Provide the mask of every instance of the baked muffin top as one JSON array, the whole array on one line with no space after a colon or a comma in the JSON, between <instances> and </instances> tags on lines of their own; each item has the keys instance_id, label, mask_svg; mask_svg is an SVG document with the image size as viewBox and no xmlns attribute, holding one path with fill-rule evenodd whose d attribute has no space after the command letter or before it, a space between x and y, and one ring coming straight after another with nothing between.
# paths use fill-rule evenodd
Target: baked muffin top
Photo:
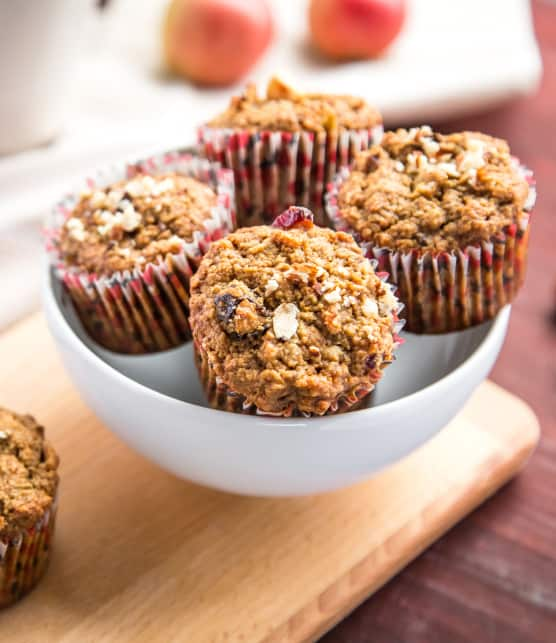
<instances>
[{"instance_id":1,"label":"baked muffin top","mask_svg":"<svg viewBox=\"0 0 556 643\"><path fill-rule=\"evenodd\" d=\"M319 94L299 94L275 77L268 82L266 97L258 96L255 84L248 84L243 95L233 97L228 108L222 113L208 123L210 127L275 131L277 130L293 132L304 130L316 132L327 132L342 129L356 130L361 129L369 129L382 123L382 118L377 109L367 104L363 99L351 96Z\"/></svg>"},{"instance_id":2,"label":"baked muffin top","mask_svg":"<svg viewBox=\"0 0 556 643\"><path fill-rule=\"evenodd\" d=\"M217 204L217 193L208 185L190 177L171 173L154 176L140 174L130 179L121 181L104 188L98 188L83 193L79 201L61 228L58 249L63 262L68 266L100 276L108 276L114 272L144 267L146 263L155 262L169 253L178 253L185 243L192 240L194 232L203 229L203 222L211 216L213 207Z\"/></svg>"},{"instance_id":3,"label":"baked muffin top","mask_svg":"<svg viewBox=\"0 0 556 643\"><path fill-rule=\"evenodd\" d=\"M528 183L505 141L475 132L462 132L445 135L434 132L427 126L408 130L402 129L386 133L381 142L356 156L352 171L340 187L337 202L340 215L357 234L360 240L382 247L404 251L420 248L426 251L450 251L486 240L521 218L530 193Z\"/></svg>"},{"instance_id":4,"label":"baked muffin top","mask_svg":"<svg viewBox=\"0 0 556 643\"><path fill-rule=\"evenodd\" d=\"M292 207L278 218L273 225L244 228L211 245L191 283L191 323L194 340L208 360L217 377L230 389L264 412L282 414L290 410L311 414L324 414L341 398L361 388L370 390L380 375L380 370L392 361L396 339L394 334L395 314L399 304L390 289L375 273L372 266L350 235L314 226L311 213L303 208Z\"/></svg>"},{"instance_id":5,"label":"baked muffin top","mask_svg":"<svg viewBox=\"0 0 556 643\"><path fill-rule=\"evenodd\" d=\"M44 430L30 415L19 415L0 407L0 539L9 537L20 530L32 527L52 505L58 484L57 468L59 461L55 451L44 438Z\"/></svg>"}]
</instances>

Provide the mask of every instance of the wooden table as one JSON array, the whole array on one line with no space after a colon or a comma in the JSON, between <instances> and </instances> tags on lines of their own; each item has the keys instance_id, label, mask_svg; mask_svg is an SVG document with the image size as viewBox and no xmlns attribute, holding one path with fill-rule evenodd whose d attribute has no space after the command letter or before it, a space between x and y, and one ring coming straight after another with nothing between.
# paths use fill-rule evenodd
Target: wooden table
<instances>
[{"instance_id":1,"label":"wooden table","mask_svg":"<svg viewBox=\"0 0 556 643\"><path fill-rule=\"evenodd\" d=\"M539 194L533 222L527 282L514 307L508 338L500 358L492 374L492 379L529 402L538 415L543 433L540 446L524 472L486 504L466 519L326 636L322 643L460 643L524 643L529 641L555 643L556 636L556 2L534 1L536 29L543 53L544 78L538 95L490 113L439 126L445 131L466 129L479 130L508 139L515 153L536 172Z\"/></svg>"}]
</instances>

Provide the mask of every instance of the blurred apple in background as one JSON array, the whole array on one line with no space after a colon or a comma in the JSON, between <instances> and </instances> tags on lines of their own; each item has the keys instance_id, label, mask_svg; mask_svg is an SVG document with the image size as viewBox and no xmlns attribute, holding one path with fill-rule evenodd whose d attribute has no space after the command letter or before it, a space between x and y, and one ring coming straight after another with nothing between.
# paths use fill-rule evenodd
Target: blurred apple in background
<instances>
[{"instance_id":1,"label":"blurred apple in background","mask_svg":"<svg viewBox=\"0 0 556 643\"><path fill-rule=\"evenodd\" d=\"M384 52L400 32L407 13L407 0L311 0L309 8L309 24L312 43L321 53L330 58L338 60L347 59L364 59L376 57Z\"/></svg>"},{"instance_id":2,"label":"blurred apple in background","mask_svg":"<svg viewBox=\"0 0 556 643\"><path fill-rule=\"evenodd\" d=\"M199 84L220 86L234 83L243 77L255 64L271 42L273 32L272 17L266 0L172 0L166 18L164 37L164 44L167 63L171 70Z\"/></svg>"}]
</instances>

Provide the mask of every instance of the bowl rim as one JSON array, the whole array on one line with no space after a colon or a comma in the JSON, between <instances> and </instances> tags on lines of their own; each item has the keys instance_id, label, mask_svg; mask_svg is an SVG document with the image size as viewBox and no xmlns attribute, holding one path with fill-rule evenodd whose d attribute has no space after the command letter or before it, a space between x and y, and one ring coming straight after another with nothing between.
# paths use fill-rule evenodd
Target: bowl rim
<instances>
[{"instance_id":1,"label":"bowl rim","mask_svg":"<svg viewBox=\"0 0 556 643\"><path fill-rule=\"evenodd\" d=\"M369 423L353 422L351 428L362 430L373 427L372 417L395 412L396 407L410 406L426 399L436 389L449 390L456 381L466 378L491 350L498 340L500 333L504 333L508 323L512 305L505 305L491 321L491 327L479 345L460 365L436 381L410 394L374 407L360 409L347 413L326 415L322 416L286 418L252 414L236 414L226 411L202 406L166 395L134 380L106 362L84 343L71 327L61 310L53 289L53 283L57 278L46 258L42 289L43 306L48 316L57 321L58 327L62 329L72 348L80 353L86 361L129 388L140 394L147 394L164 403L181 406L201 415L225 418L234 415L250 426L257 425L261 428L293 428L306 430L323 430L335 428L334 425L350 423L345 420L357 413L358 417L367 416Z\"/></svg>"}]
</instances>

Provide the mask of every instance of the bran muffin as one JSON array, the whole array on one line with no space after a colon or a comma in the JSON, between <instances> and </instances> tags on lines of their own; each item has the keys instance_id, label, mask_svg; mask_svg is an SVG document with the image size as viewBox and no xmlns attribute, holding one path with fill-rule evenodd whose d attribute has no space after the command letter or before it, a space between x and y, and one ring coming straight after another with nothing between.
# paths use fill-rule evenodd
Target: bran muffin
<instances>
[{"instance_id":1,"label":"bran muffin","mask_svg":"<svg viewBox=\"0 0 556 643\"><path fill-rule=\"evenodd\" d=\"M318 222L322 221L324 188L339 168L349 164L355 154L380 139L382 132L382 119L379 112L360 98L349 96L298 93L276 78L271 78L265 96L260 98L254 85L248 85L243 95L233 97L228 108L198 130L201 148L207 157L233 169L235 173L237 205L240 225L255 225L269 222L286 207L294 204L308 206L316 213Z\"/></svg>"},{"instance_id":2,"label":"bran muffin","mask_svg":"<svg viewBox=\"0 0 556 643\"><path fill-rule=\"evenodd\" d=\"M0 407L0 608L14 602L34 587L43 575L49 560L51 544L54 532L58 478L57 470L59 461L55 451L44 438L44 429L29 415L19 415Z\"/></svg>"},{"instance_id":3,"label":"bran muffin","mask_svg":"<svg viewBox=\"0 0 556 643\"><path fill-rule=\"evenodd\" d=\"M387 271L398 288L398 296L405 305L406 329L418 333L433 333L459 330L491 318L506 304L512 301L524 279L529 225L529 212L534 204L535 192L532 176L511 154L506 141L475 132L464 132L442 135L424 127L385 133L382 143L360 154L355 160L351 172L342 172L329 187L327 198L328 213L337 229L351 232L366 249L368 256L378 260L380 269Z\"/></svg>"},{"instance_id":4,"label":"bran muffin","mask_svg":"<svg viewBox=\"0 0 556 643\"><path fill-rule=\"evenodd\" d=\"M244 228L213 244L192 280L191 325L202 378L211 404L218 408L280 416L299 415L321 415L353 407L373 389L383 370L394 358L393 351L401 340L396 334L400 327L397 316L399 304L390 286L383 281L350 235L314 226L310 210L292 206L271 225Z\"/></svg>"},{"instance_id":5,"label":"bran muffin","mask_svg":"<svg viewBox=\"0 0 556 643\"><path fill-rule=\"evenodd\" d=\"M175 347L191 337L188 323L189 279L212 241L225 235L235 227L232 172L208 161L177 153L115 170L109 179L89 184L79 195L59 204L50 227L49 242L54 262L85 328L93 339L108 349L124 353L146 353Z\"/></svg>"}]
</instances>

